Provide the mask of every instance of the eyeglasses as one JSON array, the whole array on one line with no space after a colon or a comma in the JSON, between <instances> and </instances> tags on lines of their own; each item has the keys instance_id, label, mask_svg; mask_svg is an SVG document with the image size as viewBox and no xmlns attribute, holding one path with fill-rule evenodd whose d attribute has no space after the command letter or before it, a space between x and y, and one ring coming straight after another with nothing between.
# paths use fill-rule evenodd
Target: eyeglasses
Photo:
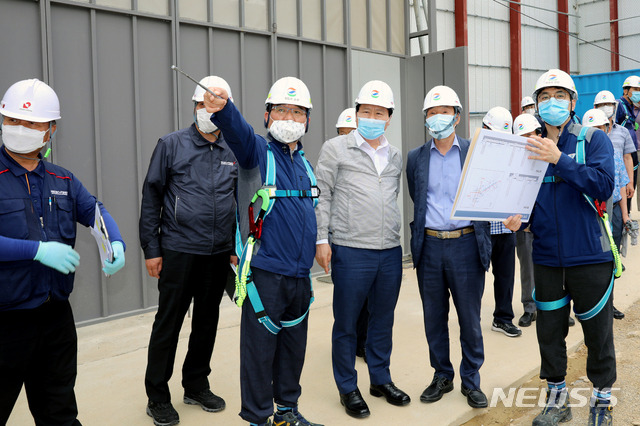
<instances>
[{"instance_id":1,"label":"eyeglasses","mask_svg":"<svg viewBox=\"0 0 640 426\"><path fill-rule=\"evenodd\" d=\"M542 92L542 93L538 95L538 102L545 102L549 100L553 97L557 100L566 100L569 98L569 94L567 92L563 91L558 91L554 94L553 94L546 92Z\"/></svg>"},{"instance_id":2,"label":"eyeglasses","mask_svg":"<svg viewBox=\"0 0 640 426\"><path fill-rule=\"evenodd\" d=\"M281 118L287 116L290 112L296 121L301 121L302 119L306 119L307 113L306 111L300 108L293 108L281 106L276 106L271 109L271 115L277 118Z\"/></svg>"}]
</instances>

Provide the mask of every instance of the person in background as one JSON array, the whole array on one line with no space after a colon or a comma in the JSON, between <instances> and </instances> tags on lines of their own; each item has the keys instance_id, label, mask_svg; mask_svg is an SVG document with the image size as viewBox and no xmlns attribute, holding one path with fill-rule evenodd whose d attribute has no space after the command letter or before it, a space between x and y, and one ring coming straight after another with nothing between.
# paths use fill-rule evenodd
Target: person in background
<instances>
[{"instance_id":1,"label":"person in background","mask_svg":"<svg viewBox=\"0 0 640 426\"><path fill-rule=\"evenodd\" d=\"M41 151L53 138L61 115L58 96L52 88L37 78L15 82L5 93L0 104L3 144L0 150L0 269L0 409L0 424L6 424L24 384L30 410L36 425L80 425L74 389L77 373L77 335L69 297L73 289L75 271L81 258L74 249L76 238L76 222L88 227L94 224L98 207L110 237L113 259L105 261L103 272L112 276L125 265L125 245L117 225L109 213L69 170L44 160Z\"/></svg>"},{"instance_id":2,"label":"person in background","mask_svg":"<svg viewBox=\"0 0 640 426\"><path fill-rule=\"evenodd\" d=\"M532 97L528 96L526 96L522 98L521 105L521 114L525 114L536 115L536 109L535 102Z\"/></svg>"},{"instance_id":3,"label":"person in background","mask_svg":"<svg viewBox=\"0 0 640 426\"><path fill-rule=\"evenodd\" d=\"M633 75L626 78L622 85L623 91L623 96L619 99L615 117L615 122L628 130L632 139L636 152L631 153L633 168L633 177L632 181L634 192L637 185L637 177L638 157L637 153L638 147L638 141L640 138L640 124L637 117L640 113L640 77ZM631 197L627 191L628 214L631 210L631 198L633 194L632 192ZM637 204L640 206L640 197Z\"/></svg>"},{"instance_id":4,"label":"person in background","mask_svg":"<svg viewBox=\"0 0 640 426\"><path fill-rule=\"evenodd\" d=\"M160 138L151 158L143 188L139 228L140 240L149 277L158 278L159 301L149 343L145 385L148 401L146 412L158 426L173 425L179 423L179 416L172 404L168 383L172 375L180 330L190 304L194 305L188 349L182 370L183 403L197 406L208 412L217 412L225 409L225 401L211 391L208 377L211 372L210 364L216 336L220 304L226 283L230 262L237 263L233 250L236 205L235 194L238 172L237 162L222 133L210 120L203 101L204 90L197 85L192 98L194 122L190 126ZM200 83L207 86L223 86L230 92L228 84L221 77L209 76L202 79Z\"/></svg>"},{"instance_id":5,"label":"person in background","mask_svg":"<svg viewBox=\"0 0 640 426\"><path fill-rule=\"evenodd\" d=\"M356 112L355 108L347 108L342 111L338 118L336 123L336 127L338 135L345 135L351 132L357 128L356 119Z\"/></svg>"}]
</instances>

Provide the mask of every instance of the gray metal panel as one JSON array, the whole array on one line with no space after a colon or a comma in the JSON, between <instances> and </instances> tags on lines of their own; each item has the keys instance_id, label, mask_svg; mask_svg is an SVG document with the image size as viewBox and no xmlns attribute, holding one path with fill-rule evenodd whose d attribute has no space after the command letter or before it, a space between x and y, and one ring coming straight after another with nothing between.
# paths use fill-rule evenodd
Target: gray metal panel
<instances>
[{"instance_id":1,"label":"gray metal panel","mask_svg":"<svg viewBox=\"0 0 640 426\"><path fill-rule=\"evenodd\" d=\"M440 52L443 56L444 85L451 87L457 94L464 109L462 115L461 120L456 129L456 134L465 138L469 138L469 88L468 65L468 47L459 47Z\"/></svg>"},{"instance_id":2,"label":"gray metal panel","mask_svg":"<svg viewBox=\"0 0 640 426\"><path fill-rule=\"evenodd\" d=\"M325 119L323 109L324 102L331 102L330 99L325 99L324 89L322 79L322 48L320 45L303 43L303 47L301 50L301 58L302 68L300 78L307 86L310 92L313 106L310 125L308 133L304 137L304 149L307 159L315 166L319 157L319 153L325 138Z\"/></svg>"},{"instance_id":3,"label":"gray metal panel","mask_svg":"<svg viewBox=\"0 0 640 426\"><path fill-rule=\"evenodd\" d=\"M347 57L344 49L327 47L325 55L325 63L324 67L326 84L325 89L325 103L327 114L325 118L325 140L329 139L337 135L335 124L339 115L345 108L353 106L353 100L348 92L349 78L347 70Z\"/></svg>"},{"instance_id":4,"label":"gray metal panel","mask_svg":"<svg viewBox=\"0 0 640 426\"><path fill-rule=\"evenodd\" d=\"M250 34L246 34L244 38L244 64L246 75L243 90L243 98L246 104L242 105L244 116L258 134L265 135L267 130L264 127L264 118L265 106L264 102L268 94L268 91L275 79L272 79L271 70L271 58L270 39L266 37Z\"/></svg>"},{"instance_id":5,"label":"gray metal panel","mask_svg":"<svg viewBox=\"0 0 640 426\"><path fill-rule=\"evenodd\" d=\"M0 34L2 58L2 70L0 74L0 97L14 82L28 78L34 78L43 79L43 67L41 34L42 28L40 22L40 8L38 2L27 2L23 0L3 0L2 9L0 16Z\"/></svg>"},{"instance_id":6,"label":"gray metal panel","mask_svg":"<svg viewBox=\"0 0 640 426\"><path fill-rule=\"evenodd\" d=\"M212 40L210 52L210 74L219 76L225 79L230 86L234 97L234 101L237 106L242 107L240 100L242 99L241 75L240 50L240 34L237 32L213 29L212 32Z\"/></svg>"},{"instance_id":7,"label":"gray metal panel","mask_svg":"<svg viewBox=\"0 0 640 426\"><path fill-rule=\"evenodd\" d=\"M56 137L55 163L71 170L74 174L92 194L96 195L99 182L96 172L96 163L93 89L91 68L91 37L77 37L78 34L91 34L89 11L55 5L51 10L51 20L57 30L52 32L53 68L53 85L60 99L62 120L60 120ZM86 228L78 226L76 249L81 255L81 263L76 273L75 287L70 299L74 307L75 318L80 321L102 315L101 280L99 274L99 260L95 243Z\"/></svg>"},{"instance_id":8,"label":"gray metal panel","mask_svg":"<svg viewBox=\"0 0 640 426\"><path fill-rule=\"evenodd\" d=\"M133 73L132 31L131 18L125 15L97 13L96 22L98 81L98 101L100 116L98 126L100 138L100 153L102 177L101 187L104 204L117 222L125 241L132 243L131 260L134 267L124 269L109 279L107 285L107 311L102 314L107 315L139 309L142 305L142 295L139 288L140 276L139 268L141 264L136 262L137 219L139 212L139 194L137 170L137 160Z\"/></svg>"},{"instance_id":9,"label":"gray metal panel","mask_svg":"<svg viewBox=\"0 0 640 426\"><path fill-rule=\"evenodd\" d=\"M276 51L277 53L276 63L277 67L277 72L276 79L287 76L299 77L299 65L298 42L296 41L283 38L278 38L278 42Z\"/></svg>"},{"instance_id":10,"label":"gray metal panel","mask_svg":"<svg viewBox=\"0 0 640 426\"><path fill-rule=\"evenodd\" d=\"M209 43L208 28L201 26L191 25L180 23L180 63L178 66L198 81L209 74ZM191 99L193 95L196 85L180 74L181 81L179 95L179 102L181 106L181 115L179 125L180 128L188 127L194 121L193 114L193 103Z\"/></svg>"}]
</instances>

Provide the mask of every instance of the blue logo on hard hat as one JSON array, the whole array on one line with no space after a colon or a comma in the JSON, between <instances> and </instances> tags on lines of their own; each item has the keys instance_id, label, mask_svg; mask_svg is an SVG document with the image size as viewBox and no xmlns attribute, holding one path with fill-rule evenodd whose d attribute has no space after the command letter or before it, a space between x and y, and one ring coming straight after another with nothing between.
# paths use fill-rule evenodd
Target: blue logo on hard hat
<instances>
[{"instance_id":1,"label":"blue logo on hard hat","mask_svg":"<svg viewBox=\"0 0 640 426\"><path fill-rule=\"evenodd\" d=\"M347 116L345 119L345 122L350 123L352 121L352 117L351 116Z\"/></svg>"},{"instance_id":2,"label":"blue logo on hard hat","mask_svg":"<svg viewBox=\"0 0 640 426\"><path fill-rule=\"evenodd\" d=\"M290 97L294 97L296 94L296 89L292 87L291 86L288 90L287 95Z\"/></svg>"},{"instance_id":3,"label":"blue logo on hard hat","mask_svg":"<svg viewBox=\"0 0 640 426\"><path fill-rule=\"evenodd\" d=\"M379 96L379 91L377 90L372 90L371 95L372 98L378 98Z\"/></svg>"}]
</instances>

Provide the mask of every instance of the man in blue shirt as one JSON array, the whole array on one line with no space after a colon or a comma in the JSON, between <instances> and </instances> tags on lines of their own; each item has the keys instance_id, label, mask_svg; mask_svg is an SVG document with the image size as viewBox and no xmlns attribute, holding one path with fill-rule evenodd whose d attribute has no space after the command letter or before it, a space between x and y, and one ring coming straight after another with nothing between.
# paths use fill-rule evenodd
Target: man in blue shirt
<instances>
[{"instance_id":1,"label":"man in blue shirt","mask_svg":"<svg viewBox=\"0 0 640 426\"><path fill-rule=\"evenodd\" d=\"M640 77L636 76L628 76L622 84L623 90L623 95L618 101L618 107L616 113L615 122L626 128L630 134L636 151L631 154L633 162L633 180L632 178L633 189L635 190L637 182L637 177L638 157L637 153L638 147L638 139L640 136L640 124L638 121L638 116L640 112ZM631 213L631 197L627 194L628 198L627 200L628 212Z\"/></svg>"},{"instance_id":2,"label":"man in blue shirt","mask_svg":"<svg viewBox=\"0 0 640 426\"><path fill-rule=\"evenodd\" d=\"M3 145L0 149L0 285L0 423L5 424L24 384L29 407L37 425L80 425L74 389L77 372L77 338L73 315L68 299L73 287L74 273L81 257L74 249L76 234L76 222L86 226L94 225L96 205L100 208L112 245L114 259L105 261L103 272L113 275L125 265L124 243L115 222L106 210L72 173L61 167L44 161L40 152L52 138L57 128L56 121L61 118L58 97L51 87L36 79L18 81L7 90L0 105Z\"/></svg>"},{"instance_id":3,"label":"man in blue shirt","mask_svg":"<svg viewBox=\"0 0 640 426\"><path fill-rule=\"evenodd\" d=\"M425 330L428 344L431 365L435 371L433 381L421 395L421 401L428 403L440 400L444 394L453 390L454 369L450 360L450 342L448 330L449 294L453 297L459 319L462 356L460 371L462 382L461 391L470 406L476 408L488 407L487 398L480 388L480 377L479 370L484 361L484 351L480 320L481 299L484 289L485 272L489 267L491 248L489 222L475 222L449 219L470 141L456 137L455 127L460 121L462 107L457 95L450 87L436 86L426 95L423 109L426 119L426 125L433 139L427 143L409 152L406 170L410 195L414 203L414 220L411 224L411 250L417 273L419 289L423 304Z\"/></svg>"}]
</instances>

